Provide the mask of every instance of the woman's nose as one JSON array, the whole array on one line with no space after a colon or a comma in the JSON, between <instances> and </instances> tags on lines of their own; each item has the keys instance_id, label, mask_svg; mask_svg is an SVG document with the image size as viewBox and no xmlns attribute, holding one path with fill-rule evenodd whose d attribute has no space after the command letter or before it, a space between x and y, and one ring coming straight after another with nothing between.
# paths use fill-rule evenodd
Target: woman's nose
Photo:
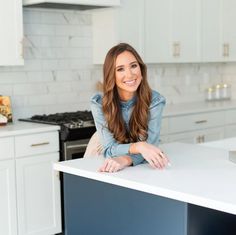
<instances>
[{"instance_id":1,"label":"woman's nose","mask_svg":"<svg viewBox=\"0 0 236 235\"><path fill-rule=\"evenodd\" d=\"M126 74L127 77L132 77L133 75L133 73L131 69L127 69Z\"/></svg>"}]
</instances>

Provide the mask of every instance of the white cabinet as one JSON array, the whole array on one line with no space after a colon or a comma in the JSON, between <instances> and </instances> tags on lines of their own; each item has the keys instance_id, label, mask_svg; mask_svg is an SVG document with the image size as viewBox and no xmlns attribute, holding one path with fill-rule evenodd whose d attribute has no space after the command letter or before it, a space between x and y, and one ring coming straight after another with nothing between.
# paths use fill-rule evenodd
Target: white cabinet
<instances>
[{"instance_id":1,"label":"white cabinet","mask_svg":"<svg viewBox=\"0 0 236 235\"><path fill-rule=\"evenodd\" d=\"M9 137L0 137L0 225L0 235L49 235L56 234L61 232L61 210L60 187L60 181L58 173L53 170L53 163L59 162L59 140L58 131L37 131L37 127L35 132L31 130L29 135L25 130L23 134L14 134Z\"/></svg>"},{"instance_id":2,"label":"white cabinet","mask_svg":"<svg viewBox=\"0 0 236 235\"><path fill-rule=\"evenodd\" d=\"M15 179L15 168L14 161L13 159L11 160L0 160L0 214L0 234L3 235L17 235L17 227L16 206L16 200ZM0 150L2 146L0 143Z\"/></svg>"},{"instance_id":3,"label":"white cabinet","mask_svg":"<svg viewBox=\"0 0 236 235\"><path fill-rule=\"evenodd\" d=\"M16 160L16 174L18 214L19 230L19 235L32 235L55 234L60 232L60 189L59 176L52 168L53 163L58 162L59 158L58 153L53 154L48 154L32 156Z\"/></svg>"},{"instance_id":4,"label":"white cabinet","mask_svg":"<svg viewBox=\"0 0 236 235\"><path fill-rule=\"evenodd\" d=\"M163 138L166 142L173 142L178 141L176 142L195 143L201 143L205 142L212 141L224 138L225 128L224 129L225 123L225 115L224 111L215 111L213 112L207 112L192 114L185 114L177 116L171 116L164 119L166 123L168 120L168 134L165 134L165 139Z\"/></svg>"},{"instance_id":5,"label":"white cabinet","mask_svg":"<svg viewBox=\"0 0 236 235\"><path fill-rule=\"evenodd\" d=\"M60 182L59 177L53 169L53 163L58 162L59 160L59 141L58 132L46 132L44 133L37 133L25 135L20 135L15 137L16 174L18 217L18 223L19 235L42 235L59 233L61 231L60 194Z\"/></svg>"},{"instance_id":6,"label":"white cabinet","mask_svg":"<svg viewBox=\"0 0 236 235\"><path fill-rule=\"evenodd\" d=\"M200 17L200 11L201 7L200 0L169 0L165 1L161 0L150 0L145 2L145 35L144 33L145 41L145 61L148 63L182 62L199 62L201 58Z\"/></svg>"},{"instance_id":7,"label":"white cabinet","mask_svg":"<svg viewBox=\"0 0 236 235\"><path fill-rule=\"evenodd\" d=\"M219 62L236 61L236 28L233 26L236 21L236 16L235 12L236 6L236 1L232 0L145 0L136 1L134 0L123 0L120 7L113 9L106 9L95 11L93 16L94 62L100 64L104 62L105 55L110 48L119 42L127 42L134 46L143 57L146 63L169 63L192 62Z\"/></svg>"},{"instance_id":8,"label":"white cabinet","mask_svg":"<svg viewBox=\"0 0 236 235\"><path fill-rule=\"evenodd\" d=\"M168 137L168 142L176 142L191 143L195 143L195 144L222 139L224 138L224 129L223 127L219 127L217 128L210 128L202 130L186 132L181 133L177 134L170 134Z\"/></svg>"},{"instance_id":9,"label":"white cabinet","mask_svg":"<svg viewBox=\"0 0 236 235\"><path fill-rule=\"evenodd\" d=\"M224 124L224 112L218 111L220 112L208 112L196 114L184 115L169 118L169 131L172 133L177 133L186 131L190 131L204 129L212 127L223 126Z\"/></svg>"},{"instance_id":10,"label":"white cabinet","mask_svg":"<svg viewBox=\"0 0 236 235\"><path fill-rule=\"evenodd\" d=\"M144 22L144 10L143 12L144 4L144 0L134 1L136 0L121 0L121 6L116 8L108 9L94 10L92 14L93 24L93 62L96 64L103 64L104 62L105 56L110 48L121 42L125 42L130 44L139 52L142 57L143 53L143 44Z\"/></svg>"},{"instance_id":11,"label":"white cabinet","mask_svg":"<svg viewBox=\"0 0 236 235\"><path fill-rule=\"evenodd\" d=\"M14 137L5 137L0 139L0 234L9 235L17 235L17 227L16 206L16 200L15 177L15 173L14 150Z\"/></svg>"},{"instance_id":12,"label":"white cabinet","mask_svg":"<svg viewBox=\"0 0 236 235\"><path fill-rule=\"evenodd\" d=\"M236 2L233 0L202 0L202 40L202 54L203 58L201 59L205 62L224 61L236 61L236 30L234 26L234 22L236 21L236 16L235 12L236 6Z\"/></svg>"},{"instance_id":13,"label":"white cabinet","mask_svg":"<svg viewBox=\"0 0 236 235\"><path fill-rule=\"evenodd\" d=\"M6 1L0 1L0 36L1 34L0 41L0 66L15 65L23 65L23 28L22 5L22 0L8 0Z\"/></svg>"},{"instance_id":14,"label":"white cabinet","mask_svg":"<svg viewBox=\"0 0 236 235\"><path fill-rule=\"evenodd\" d=\"M166 62L170 60L172 51L170 48L171 41L170 40L170 0L165 1L161 0L150 0L145 2L145 33L143 37L145 37L145 46L144 50L145 54L145 63L151 63Z\"/></svg>"}]
</instances>

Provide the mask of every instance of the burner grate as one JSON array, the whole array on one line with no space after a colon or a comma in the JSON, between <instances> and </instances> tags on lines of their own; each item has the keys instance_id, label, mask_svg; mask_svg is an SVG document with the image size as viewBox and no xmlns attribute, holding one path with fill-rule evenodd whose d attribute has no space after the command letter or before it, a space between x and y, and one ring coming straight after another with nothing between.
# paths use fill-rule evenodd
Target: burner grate
<instances>
[{"instance_id":1,"label":"burner grate","mask_svg":"<svg viewBox=\"0 0 236 235\"><path fill-rule=\"evenodd\" d=\"M70 112L58 113L46 115L35 115L31 117L32 120L44 122L49 122L57 124L64 124L72 122L77 122L84 121L82 122L88 121L92 121L93 119L93 117L91 111L79 111L75 112Z\"/></svg>"}]
</instances>

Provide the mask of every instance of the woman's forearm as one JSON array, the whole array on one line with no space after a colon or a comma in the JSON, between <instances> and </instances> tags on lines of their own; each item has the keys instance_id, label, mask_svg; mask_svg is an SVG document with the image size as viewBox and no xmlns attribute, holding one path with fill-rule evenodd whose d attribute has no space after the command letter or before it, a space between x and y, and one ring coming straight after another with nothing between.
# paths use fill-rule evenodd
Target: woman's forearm
<instances>
[{"instance_id":1,"label":"woman's forearm","mask_svg":"<svg viewBox=\"0 0 236 235\"><path fill-rule=\"evenodd\" d=\"M129 152L131 154L138 154L142 153L142 148L145 142L135 142L137 143L133 143L130 145Z\"/></svg>"}]
</instances>

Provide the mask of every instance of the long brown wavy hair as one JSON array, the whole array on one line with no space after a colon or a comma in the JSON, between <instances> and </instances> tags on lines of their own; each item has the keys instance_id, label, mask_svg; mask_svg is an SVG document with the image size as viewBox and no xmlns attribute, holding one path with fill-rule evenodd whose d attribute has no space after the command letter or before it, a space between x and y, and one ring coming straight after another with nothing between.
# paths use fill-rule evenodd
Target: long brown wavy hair
<instances>
[{"instance_id":1,"label":"long brown wavy hair","mask_svg":"<svg viewBox=\"0 0 236 235\"><path fill-rule=\"evenodd\" d=\"M148 128L149 108L151 101L151 95L152 93L147 81L147 70L146 66L142 60L140 56L134 48L128 44L124 43L120 43L109 50L106 56L105 61L103 67L103 97L102 106L105 118L107 122L108 128L113 135L114 138L120 143L129 143L146 140L148 136ZM131 116L129 123L129 131L126 127L123 119L121 110L120 105L120 101L116 85L115 70L117 56L125 51L129 51L134 55L136 59L139 64L141 70L142 78L141 82L136 92L136 100Z\"/></svg>"}]
</instances>

